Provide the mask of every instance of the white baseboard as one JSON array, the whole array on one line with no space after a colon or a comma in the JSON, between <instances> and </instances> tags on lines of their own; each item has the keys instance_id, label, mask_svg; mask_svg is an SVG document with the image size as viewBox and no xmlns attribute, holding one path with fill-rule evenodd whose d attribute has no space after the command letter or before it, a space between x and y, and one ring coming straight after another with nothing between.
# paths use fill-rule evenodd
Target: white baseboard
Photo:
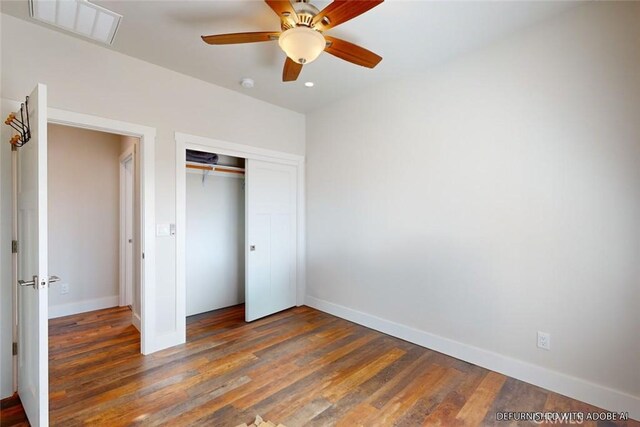
<instances>
[{"instance_id":1,"label":"white baseboard","mask_svg":"<svg viewBox=\"0 0 640 427\"><path fill-rule=\"evenodd\" d=\"M87 312L107 308L119 306L119 295L112 296L99 298L64 304L52 305L49 306L49 319Z\"/></svg>"},{"instance_id":2,"label":"white baseboard","mask_svg":"<svg viewBox=\"0 0 640 427\"><path fill-rule=\"evenodd\" d=\"M176 331L155 336L151 345L147 348L143 354L147 355L159 351L178 345L184 344L186 341L186 331Z\"/></svg>"},{"instance_id":3,"label":"white baseboard","mask_svg":"<svg viewBox=\"0 0 640 427\"><path fill-rule=\"evenodd\" d=\"M593 405L613 412L628 412L633 419L640 420L640 397L631 395L555 371L476 347L452 340L404 325L340 305L306 295L306 305L322 311L367 327L488 369Z\"/></svg>"},{"instance_id":4,"label":"white baseboard","mask_svg":"<svg viewBox=\"0 0 640 427\"><path fill-rule=\"evenodd\" d=\"M141 332L141 320L140 315L134 312L133 311L132 318L132 323L135 328L140 332Z\"/></svg>"}]
</instances>

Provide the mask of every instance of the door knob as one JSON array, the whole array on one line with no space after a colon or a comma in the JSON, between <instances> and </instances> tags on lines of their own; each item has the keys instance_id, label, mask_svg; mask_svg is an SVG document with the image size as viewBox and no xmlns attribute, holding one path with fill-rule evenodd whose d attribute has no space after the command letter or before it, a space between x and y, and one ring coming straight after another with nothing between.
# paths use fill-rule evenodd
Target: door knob
<instances>
[{"instance_id":1,"label":"door knob","mask_svg":"<svg viewBox=\"0 0 640 427\"><path fill-rule=\"evenodd\" d=\"M38 280L38 276L33 276L31 281L18 280L18 285L21 286L33 286L35 290L36 289L37 289Z\"/></svg>"},{"instance_id":2,"label":"door knob","mask_svg":"<svg viewBox=\"0 0 640 427\"><path fill-rule=\"evenodd\" d=\"M38 276L33 276L32 280L30 281L18 280L18 285L21 286L33 286L37 290L39 281ZM61 279L57 276L53 275L49 277L48 284L49 285L52 283L59 282ZM42 286L43 288L45 284L43 280Z\"/></svg>"},{"instance_id":3,"label":"door knob","mask_svg":"<svg viewBox=\"0 0 640 427\"><path fill-rule=\"evenodd\" d=\"M256 249L256 245L250 245L250 251L255 251Z\"/></svg>"}]
</instances>

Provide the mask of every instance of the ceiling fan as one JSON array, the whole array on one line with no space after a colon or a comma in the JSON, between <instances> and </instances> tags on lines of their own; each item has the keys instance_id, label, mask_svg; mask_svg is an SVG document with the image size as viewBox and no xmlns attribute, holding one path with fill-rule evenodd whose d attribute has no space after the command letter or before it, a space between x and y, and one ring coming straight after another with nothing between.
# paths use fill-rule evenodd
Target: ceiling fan
<instances>
[{"instance_id":1,"label":"ceiling fan","mask_svg":"<svg viewBox=\"0 0 640 427\"><path fill-rule=\"evenodd\" d=\"M297 0L293 4L288 0L264 0L281 20L281 32L250 32L202 36L203 41L212 45L232 44L277 41L282 49L287 55L284 66L282 78L284 82L295 81L298 77L304 64L312 62L324 51L349 62L373 69L382 59L379 55L352 43L322 34L326 31L366 12L385 0L335 0L321 11L307 0Z\"/></svg>"}]
</instances>

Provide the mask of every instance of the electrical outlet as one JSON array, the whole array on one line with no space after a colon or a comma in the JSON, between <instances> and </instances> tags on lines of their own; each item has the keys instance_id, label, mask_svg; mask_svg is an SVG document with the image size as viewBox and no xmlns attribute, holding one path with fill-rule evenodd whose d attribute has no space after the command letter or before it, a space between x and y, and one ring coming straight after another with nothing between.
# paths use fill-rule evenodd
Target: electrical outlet
<instances>
[{"instance_id":1,"label":"electrical outlet","mask_svg":"<svg viewBox=\"0 0 640 427\"><path fill-rule=\"evenodd\" d=\"M542 349L549 350L550 350L551 342L551 337L549 333L538 331L537 334L537 347Z\"/></svg>"},{"instance_id":2,"label":"electrical outlet","mask_svg":"<svg viewBox=\"0 0 640 427\"><path fill-rule=\"evenodd\" d=\"M68 294L69 292L69 284L67 283L62 283L60 287L60 294Z\"/></svg>"}]
</instances>

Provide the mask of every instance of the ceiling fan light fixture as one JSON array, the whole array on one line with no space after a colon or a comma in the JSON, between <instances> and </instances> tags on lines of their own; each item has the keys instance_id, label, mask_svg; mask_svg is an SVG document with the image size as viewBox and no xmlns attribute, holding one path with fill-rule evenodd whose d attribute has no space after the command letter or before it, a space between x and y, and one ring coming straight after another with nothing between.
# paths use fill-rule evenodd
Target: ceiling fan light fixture
<instances>
[{"instance_id":1,"label":"ceiling fan light fixture","mask_svg":"<svg viewBox=\"0 0 640 427\"><path fill-rule=\"evenodd\" d=\"M279 45L291 60L299 64L307 64L315 60L326 47L326 41L321 33L308 27L301 26L288 29L281 34L278 41Z\"/></svg>"}]
</instances>

